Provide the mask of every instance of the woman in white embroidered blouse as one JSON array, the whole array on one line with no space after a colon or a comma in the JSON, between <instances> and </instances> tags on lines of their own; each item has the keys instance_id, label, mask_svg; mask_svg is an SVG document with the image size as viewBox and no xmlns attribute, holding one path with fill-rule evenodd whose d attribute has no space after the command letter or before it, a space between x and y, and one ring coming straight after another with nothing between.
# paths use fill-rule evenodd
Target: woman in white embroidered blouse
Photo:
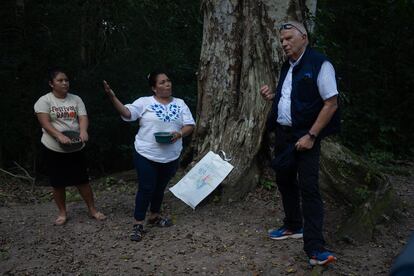
<instances>
[{"instance_id":1,"label":"woman in white embroidered blouse","mask_svg":"<svg viewBox=\"0 0 414 276\"><path fill-rule=\"evenodd\" d=\"M143 226L148 206L151 212L146 223L162 227L172 226L172 221L161 216L160 211L165 188L175 173L178 167L180 154L182 150L182 138L192 133L195 123L190 110L183 100L172 96L172 84L165 71L154 71L148 77L149 84L153 92L153 96L140 97L131 104L124 105L117 97L106 81L103 82L105 92L123 120L129 122L139 120L140 128L135 137L134 148L134 164L137 172L139 185L135 200L134 223L133 230L130 237L132 241L141 241L144 232ZM170 143L158 143L153 134L157 132L167 132L171 133Z\"/></svg>"}]
</instances>

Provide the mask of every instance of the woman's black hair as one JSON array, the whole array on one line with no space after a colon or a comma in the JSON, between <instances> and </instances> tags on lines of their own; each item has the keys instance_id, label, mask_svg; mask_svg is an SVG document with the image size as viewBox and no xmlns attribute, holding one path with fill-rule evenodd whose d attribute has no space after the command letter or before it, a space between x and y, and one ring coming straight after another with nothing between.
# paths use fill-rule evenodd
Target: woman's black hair
<instances>
[{"instance_id":1,"label":"woman's black hair","mask_svg":"<svg viewBox=\"0 0 414 276\"><path fill-rule=\"evenodd\" d=\"M67 75L66 71L63 68L59 67L53 67L48 70L48 79L51 83L55 77L60 73L65 73L63 74Z\"/></svg>"},{"instance_id":2,"label":"woman's black hair","mask_svg":"<svg viewBox=\"0 0 414 276\"><path fill-rule=\"evenodd\" d=\"M161 74L164 74L168 76L167 72L165 70L157 69L152 72L147 76L148 82L150 86L151 87L155 87L156 85L157 76Z\"/></svg>"}]
</instances>

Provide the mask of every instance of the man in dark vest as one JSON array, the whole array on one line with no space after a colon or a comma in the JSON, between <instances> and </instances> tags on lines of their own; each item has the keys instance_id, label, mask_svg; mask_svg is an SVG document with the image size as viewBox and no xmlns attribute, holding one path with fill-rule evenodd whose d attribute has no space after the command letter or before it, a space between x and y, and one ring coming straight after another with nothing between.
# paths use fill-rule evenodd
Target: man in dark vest
<instances>
[{"instance_id":1,"label":"man in dark vest","mask_svg":"<svg viewBox=\"0 0 414 276\"><path fill-rule=\"evenodd\" d=\"M335 261L336 257L330 252L325 249L325 241L322 234L323 218L323 204L319 190L318 177L319 173L320 143L322 138L339 130L338 105L337 101L338 95L334 68L325 56L309 47L307 31L301 23L294 21L290 21L280 26L280 40L284 51L288 59L282 66L278 85L274 94L266 84L259 90L264 99L274 102L267 124L268 130L276 130L275 155L272 165L276 172L276 180L282 199L285 214L284 223L280 228L269 232L270 238L276 240L291 238L303 238L305 251L308 256L311 265L325 265Z\"/></svg>"}]
</instances>

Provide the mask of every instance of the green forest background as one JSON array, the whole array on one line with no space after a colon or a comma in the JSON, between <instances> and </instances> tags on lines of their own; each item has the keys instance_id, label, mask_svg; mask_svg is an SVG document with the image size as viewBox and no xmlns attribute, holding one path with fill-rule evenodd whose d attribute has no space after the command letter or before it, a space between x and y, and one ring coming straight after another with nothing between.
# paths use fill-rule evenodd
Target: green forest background
<instances>
[{"instance_id":1,"label":"green forest background","mask_svg":"<svg viewBox=\"0 0 414 276\"><path fill-rule=\"evenodd\" d=\"M197 98L197 83L196 79L202 36L202 18L199 1L178 0L60 1L2 1L0 13L0 79L1 83L0 150L0 168L12 168L15 162L33 172L39 169L39 150L41 131L33 111L33 104L42 95L49 92L46 76L48 68L59 65L67 69L71 82L71 90L85 101L90 120L90 139L87 149L92 174L97 175L132 168L132 147L137 125L122 122L103 93L102 80L107 80L124 103L128 103L141 96L150 94L145 75L156 68L162 67L168 70L173 81L174 95L184 99L192 110L194 115ZM413 92L414 30L412 19L414 15L414 1L369 0L331 1L318 1L315 33L312 37L312 44L329 56L335 66L341 98L343 124L340 138L343 143L372 161L383 164L392 164L395 160L412 159L414 151L414 96Z\"/></svg>"}]
</instances>

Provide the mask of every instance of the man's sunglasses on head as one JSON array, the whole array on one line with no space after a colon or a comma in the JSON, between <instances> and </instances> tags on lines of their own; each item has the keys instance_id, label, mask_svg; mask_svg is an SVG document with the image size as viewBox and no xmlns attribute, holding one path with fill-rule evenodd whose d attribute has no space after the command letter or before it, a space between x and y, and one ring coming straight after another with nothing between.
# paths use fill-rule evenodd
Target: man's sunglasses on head
<instances>
[{"instance_id":1,"label":"man's sunglasses on head","mask_svg":"<svg viewBox=\"0 0 414 276\"><path fill-rule=\"evenodd\" d=\"M297 30L302 34L304 34L299 28L290 23L283 23L285 24L281 24L279 28L279 31L284 30L288 30L293 28Z\"/></svg>"}]
</instances>

